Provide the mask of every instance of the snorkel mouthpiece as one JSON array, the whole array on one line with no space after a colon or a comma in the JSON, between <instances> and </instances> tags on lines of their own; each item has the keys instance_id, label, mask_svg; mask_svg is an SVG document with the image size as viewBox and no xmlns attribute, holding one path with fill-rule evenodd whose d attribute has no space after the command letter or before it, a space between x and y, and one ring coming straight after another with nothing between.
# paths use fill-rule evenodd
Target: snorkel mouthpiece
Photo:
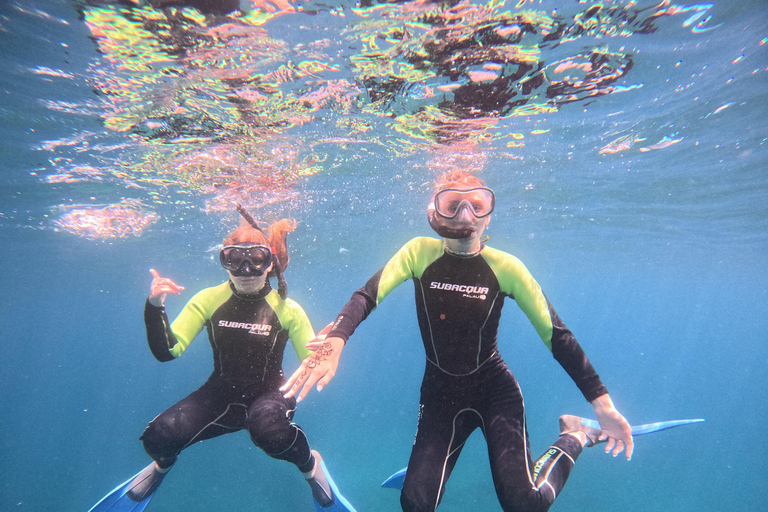
<instances>
[{"instance_id":1,"label":"snorkel mouthpiece","mask_svg":"<svg viewBox=\"0 0 768 512\"><path fill-rule=\"evenodd\" d=\"M474 234L474 230L470 228L462 228L460 229L450 228L441 223L433 205L429 205L427 212L430 227L441 237L451 239L465 239L470 238Z\"/></svg>"}]
</instances>

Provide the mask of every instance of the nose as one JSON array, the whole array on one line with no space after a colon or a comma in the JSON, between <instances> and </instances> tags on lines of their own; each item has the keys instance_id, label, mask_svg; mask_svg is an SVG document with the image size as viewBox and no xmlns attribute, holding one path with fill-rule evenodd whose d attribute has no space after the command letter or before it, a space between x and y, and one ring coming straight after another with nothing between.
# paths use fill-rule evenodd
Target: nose
<instances>
[{"instance_id":1,"label":"nose","mask_svg":"<svg viewBox=\"0 0 768 512\"><path fill-rule=\"evenodd\" d=\"M472 221L474 217L471 211L469 206L465 203L460 208L459 212L456 217L457 220L464 221Z\"/></svg>"}]
</instances>

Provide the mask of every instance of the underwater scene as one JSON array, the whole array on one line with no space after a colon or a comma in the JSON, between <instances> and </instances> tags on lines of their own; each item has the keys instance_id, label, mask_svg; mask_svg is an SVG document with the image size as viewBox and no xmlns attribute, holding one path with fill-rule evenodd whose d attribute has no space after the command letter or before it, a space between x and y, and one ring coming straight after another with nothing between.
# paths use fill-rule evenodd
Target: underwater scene
<instances>
[{"instance_id":1,"label":"underwater scene","mask_svg":"<svg viewBox=\"0 0 768 512\"><path fill-rule=\"evenodd\" d=\"M205 383L216 363L204 331L178 359L161 364L149 349L143 314L155 270L185 288L164 301L171 321L197 292L228 281L219 256L224 237L240 224L239 204L264 226L289 217L297 223L286 239L291 262L285 269L288 297L302 306L316 333L335 319L342 307L409 239L437 236L427 218L435 180L447 171L468 171L496 193L485 244L520 258L580 344L621 412L632 425L684 419L705 421L636 438L632 460L603 453L605 444L583 450L551 511L705 512L765 510L768 365L768 125L768 2L719 0L709 3L662 0L390 0L5 0L0 3L0 247L2 302L0 373L2 385L0 510L86 512L107 493L152 462L139 439L151 420ZM400 492L380 485L408 463L420 416L420 386L427 362L410 281L391 292L349 338L332 381L299 403L293 420L320 454L340 491L358 512L401 511ZM271 458L243 430L187 446L145 509L149 511L309 511L315 509L311 489L293 464ZM521 386L534 461L557 439L563 413L594 419L595 412L513 299L508 299L499 325L498 350ZM500 511L485 440L479 428L470 436L445 487L440 512ZM287 377L301 364L289 343L282 362Z\"/></svg>"}]
</instances>

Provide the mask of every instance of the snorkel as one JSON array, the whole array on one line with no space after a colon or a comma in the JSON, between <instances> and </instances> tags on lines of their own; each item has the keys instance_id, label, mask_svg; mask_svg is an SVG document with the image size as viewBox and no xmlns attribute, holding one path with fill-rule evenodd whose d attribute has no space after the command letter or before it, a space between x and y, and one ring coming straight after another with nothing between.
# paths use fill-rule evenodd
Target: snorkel
<instances>
[{"instance_id":1,"label":"snorkel","mask_svg":"<svg viewBox=\"0 0 768 512\"><path fill-rule=\"evenodd\" d=\"M283 270L278 258L273 253L273 262L274 270L278 280L278 292L281 299L284 300L287 298L287 284L284 277ZM256 230L267 236L250 214L238 203L237 208L238 213Z\"/></svg>"},{"instance_id":2,"label":"snorkel","mask_svg":"<svg viewBox=\"0 0 768 512\"><path fill-rule=\"evenodd\" d=\"M470 228L450 228L441 222L441 220L437 213L433 202L431 202L427 210L427 214L430 227L441 237L451 239L465 239L469 238L474 234L474 230Z\"/></svg>"}]
</instances>

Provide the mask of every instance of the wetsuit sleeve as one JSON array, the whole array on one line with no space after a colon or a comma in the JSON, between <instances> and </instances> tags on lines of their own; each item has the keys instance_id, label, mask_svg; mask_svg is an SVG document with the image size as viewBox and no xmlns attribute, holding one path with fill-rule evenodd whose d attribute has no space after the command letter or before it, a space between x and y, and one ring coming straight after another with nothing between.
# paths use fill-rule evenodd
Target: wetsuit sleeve
<instances>
[{"instance_id":1,"label":"wetsuit sleeve","mask_svg":"<svg viewBox=\"0 0 768 512\"><path fill-rule=\"evenodd\" d=\"M148 344L151 352L158 361L164 362L172 360L176 357L171 353L171 349L177 344L177 340L171 330L166 312L164 307L157 307L153 305L147 300L145 304L144 315Z\"/></svg>"},{"instance_id":2,"label":"wetsuit sleeve","mask_svg":"<svg viewBox=\"0 0 768 512\"><path fill-rule=\"evenodd\" d=\"M266 297L268 301L277 315L282 327L288 330L288 334L292 345L300 361L302 361L312 353L305 345L315 338L315 333L311 324L305 312L301 306L291 299L281 300L277 292L273 291Z\"/></svg>"},{"instance_id":3,"label":"wetsuit sleeve","mask_svg":"<svg viewBox=\"0 0 768 512\"><path fill-rule=\"evenodd\" d=\"M554 357L566 371L576 384L586 399L590 402L608 392L605 386L572 333L561 320L547 299L549 314L552 324L551 349Z\"/></svg>"},{"instance_id":4,"label":"wetsuit sleeve","mask_svg":"<svg viewBox=\"0 0 768 512\"><path fill-rule=\"evenodd\" d=\"M493 250L488 250L489 261L497 274L502 291L514 299L530 321L545 344L551 351L553 356L569 375L587 400L591 401L608 392L571 331L563 323L535 280L522 262L510 255Z\"/></svg>"},{"instance_id":5,"label":"wetsuit sleeve","mask_svg":"<svg viewBox=\"0 0 768 512\"><path fill-rule=\"evenodd\" d=\"M163 307L158 308L147 302L145 306L145 320L148 343L151 351L155 358L162 362L177 358L182 354L201 331L212 314L232 293L226 283L220 286L206 289L198 293L188 302L174 321L169 325L168 318Z\"/></svg>"},{"instance_id":6,"label":"wetsuit sleeve","mask_svg":"<svg viewBox=\"0 0 768 512\"><path fill-rule=\"evenodd\" d=\"M347 341L357 327L378 305L390 292L405 281L421 274L427 265L442 254L442 242L429 238L415 238L402 247L389 261L386 265L370 278L364 286L353 293L352 297L342 309L336 319L328 337L339 337Z\"/></svg>"}]
</instances>

